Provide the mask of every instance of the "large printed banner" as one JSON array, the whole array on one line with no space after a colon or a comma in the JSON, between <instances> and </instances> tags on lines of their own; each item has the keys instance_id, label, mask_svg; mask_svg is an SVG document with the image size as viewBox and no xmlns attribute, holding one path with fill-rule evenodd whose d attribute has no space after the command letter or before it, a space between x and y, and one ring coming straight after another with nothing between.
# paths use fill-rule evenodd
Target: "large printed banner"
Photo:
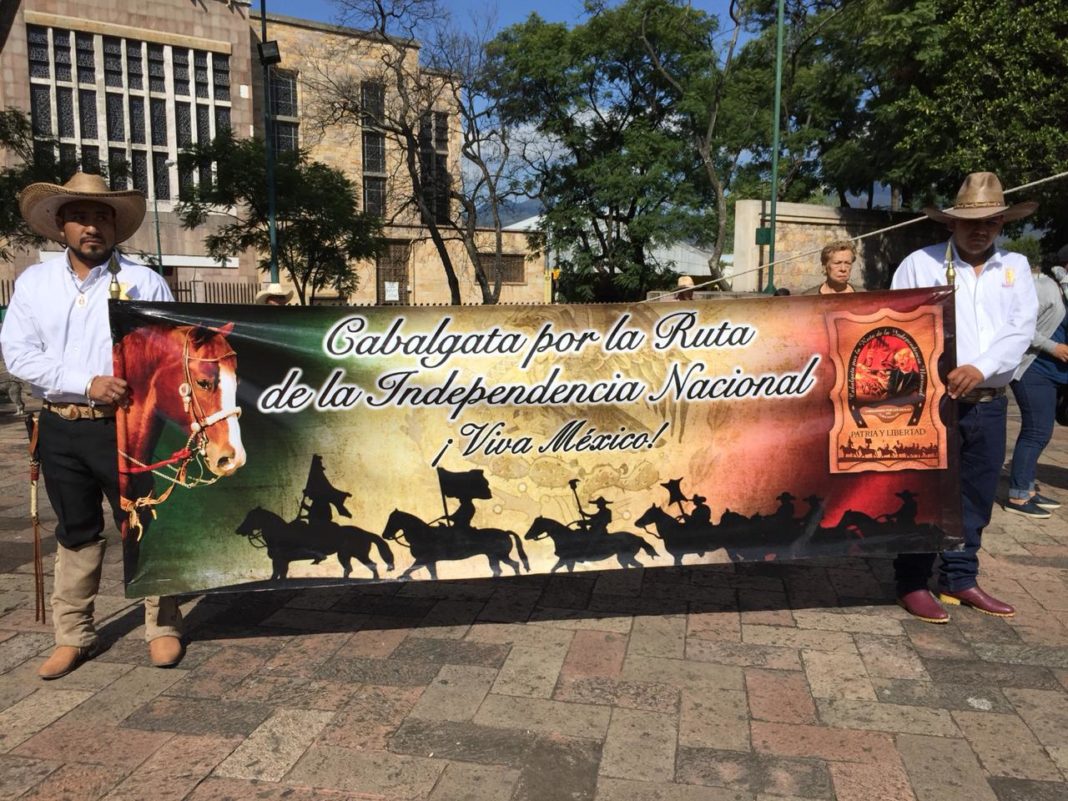
<instances>
[{"instance_id":1,"label":"large printed banner","mask_svg":"<svg viewBox=\"0 0 1068 801\"><path fill-rule=\"evenodd\" d=\"M579 570L939 550L959 545L959 499L952 414L938 368L952 325L952 295L944 289L846 295L585 306L301 308L112 302L116 372L130 383L132 402L118 417L127 591L132 596L371 580L448 579Z\"/></svg>"}]
</instances>

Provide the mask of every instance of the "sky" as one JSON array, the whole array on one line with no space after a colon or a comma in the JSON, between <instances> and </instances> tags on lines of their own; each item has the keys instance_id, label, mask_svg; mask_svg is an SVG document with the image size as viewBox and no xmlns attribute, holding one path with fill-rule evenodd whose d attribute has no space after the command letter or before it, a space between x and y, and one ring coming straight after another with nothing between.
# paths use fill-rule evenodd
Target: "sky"
<instances>
[{"instance_id":1,"label":"sky","mask_svg":"<svg viewBox=\"0 0 1068 801\"><path fill-rule=\"evenodd\" d=\"M496 7L499 28L525 20L531 13L536 12L547 21L573 24L582 20L584 16L582 0L442 0L458 20L470 18L472 14L486 13L487 8ZM267 12L324 22L333 22L336 17L336 7L332 0L266 0ZM728 0L692 0L691 5L726 18L726 10L729 4ZM257 13L261 6L261 0L252 0L252 7Z\"/></svg>"}]
</instances>

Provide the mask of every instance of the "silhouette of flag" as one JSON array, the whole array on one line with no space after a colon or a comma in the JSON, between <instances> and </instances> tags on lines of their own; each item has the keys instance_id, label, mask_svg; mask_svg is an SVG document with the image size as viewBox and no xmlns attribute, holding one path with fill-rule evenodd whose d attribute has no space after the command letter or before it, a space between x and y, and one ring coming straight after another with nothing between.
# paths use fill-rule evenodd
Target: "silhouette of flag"
<instances>
[{"instance_id":1,"label":"silhouette of flag","mask_svg":"<svg viewBox=\"0 0 1068 801\"><path fill-rule=\"evenodd\" d=\"M665 483L661 483L662 487L668 490L669 494L669 499L668 504L679 503L690 500L684 494L681 489L681 484L682 478L677 479L672 479Z\"/></svg>"},{"instance_id":2,"label":"silhouette of flag","mask_svg":"<svg viewBox=\"0 0 1068 801\"><path fill-rule=\"evenodd\" d=\"M439 482L443 496L459 499L488 499L492 498L490 487L482 469L477 469L461 472L453 472L441 468L437 468Z\"/></svg>"}]
</instances>

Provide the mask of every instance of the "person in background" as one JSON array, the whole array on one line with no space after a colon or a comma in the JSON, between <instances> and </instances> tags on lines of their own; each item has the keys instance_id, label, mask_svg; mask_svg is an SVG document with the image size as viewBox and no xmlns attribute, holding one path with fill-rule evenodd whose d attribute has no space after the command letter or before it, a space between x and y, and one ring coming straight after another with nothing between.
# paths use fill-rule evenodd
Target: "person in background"
<instances>
[{"instance_id":1,"label":"person in background","mask_svg":"<svg viewBox=\"0 0 1068 801\"><path fill-rule=\"evenodd\" d=\"M294 294L293 290L284 290L279 282L273 282L256 294L254 301L256 305L288 306Z\"/></svg>"},{"instance_id":2,"label":"person in background","mask_svg":"<svg viewBox=\"0 0 1068 801\"><path fill-rule=\"evenodd\" d=\"M674 300L682 301L693 300L695 282L692 277L688 275L682 275L678 277L677 285L677 289L673 296Z\"/></svg>"},{"instance_id":3,"label":"person in background","mask_svg":"<svg viewBox=\"0 0 1068 801\"><path fill-rule=\"evenodd\" d=\"M856 259L856 248L853 242L848 240L836 240L826 245L821 252L821 262L825 275L825 279L823 283L805 290L802 294L808 295L815 294L830 294L851 293L857 290L849 281L853 265Z\"/></svg>"},{"instance_id":4,"label":"person in background","mask_svg":"<svg viewBox=\"0 0 1068 801\"><path fill-rule=\"evenodd\" d=\"M979 558L983 530L989 523L1005 453L1007 404L1006 389L1034 336L1038 304L1030 268L1024 256L998 249L994 244L1006 222L1026 217L1038 207L1036 202L1006 205L1000 180L991 172L968 174L959 191L954 206L944 211L929 207L923 212L932 219L945 222L951 233L950 240L911 253L893 274L892 289L902 289L954 285L957 366L946 375L947 395L958 403L958 421L963 548L941 553L938 600L927 589L936 553L899 554L894 563L898 602L907 612L928 623L947 623L950 617L940 603L965 605L992 616L1011 617L1015 609L985 592L978 586Z\"/></svg>"},{"instance_id":5,"label":"person in background","mask_svg":"<svg viewBox=\"0 0 1068 801\"><path fill-rule=\"evenodd\" d=\"M1061 285L1048 275L1036 273L1034 277L1039 306L1036 328L1033 340L1016 371L1010 386L1021 413L1021 426L1013 451L1008 499L1003 508L1009 512L1034 519L1042 519L1051 517L1050 510L1060 508L1061 503L1037 492L1035 480L1038 460L1052 436L1055 421L1058 387L1068 382L1068 319Z\"/></svg>"},{"instance_id":6,"label":"person in background","mask_svg":"<svg viewBox=\"0 0 1068 801\"><path fill-rule=\"evenodd\" d=\"M19 193L20 214L35 232L65 246L65 251L25 270L19 277L0 335L3 355L11 374L28 382L34 396L44 401L39 420L39 454L46 492L57 517L54 585L51 600L56 648L38 670L39 677L51 681L69 673L100 650L93 617L106 547L102 501L106 496L120 530L125 518L120 506L115 410L129 399L126 381L114 376L108 301L113 283L119 300L173 301L165 280L151 269L125 258L115 247L135 234L145 216L145 198L138 190L111 191L102 176L79 173L62 186L36 182ZM175 598L145 598L145 636L152 665L171 668L182 659L181 614Z\"/></svg>"}]
</instances>

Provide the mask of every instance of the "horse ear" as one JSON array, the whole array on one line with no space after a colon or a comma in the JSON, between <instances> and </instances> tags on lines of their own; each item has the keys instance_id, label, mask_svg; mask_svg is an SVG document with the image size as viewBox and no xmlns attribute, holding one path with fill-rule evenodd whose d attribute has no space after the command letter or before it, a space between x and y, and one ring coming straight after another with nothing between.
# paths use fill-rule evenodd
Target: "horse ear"
<instances>
[{"instance_id":1,"label":"horse ear","mask_svg":"<svg viewBox=\"0 0 1068 801\"><path fill-rule=\"evenodd\" d=\"M221 335L226 336L233 332L234 324L232 321L226 323L222 326L212 329Z\"/></svg>"}]
</instances>

